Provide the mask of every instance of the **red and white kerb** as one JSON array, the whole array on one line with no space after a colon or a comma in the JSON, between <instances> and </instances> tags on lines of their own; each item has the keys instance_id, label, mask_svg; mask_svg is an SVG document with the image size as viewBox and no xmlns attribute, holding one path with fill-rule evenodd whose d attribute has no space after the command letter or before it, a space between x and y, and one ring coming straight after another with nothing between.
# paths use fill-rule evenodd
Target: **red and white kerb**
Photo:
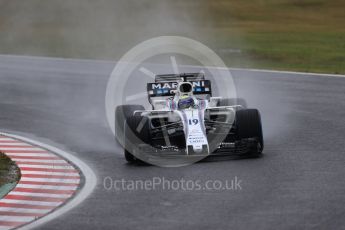
<instances>
[{"instance_id":1,"label":"red and white kerb","mask_svg":"<svg viewBox=\"0 0 345 230\"><path fill-rule=\"evenodd\" d=\"M16 187L0 200L0 230L5 229L12 229L29 223L51 212L63 204L74 195L78 188L80 183L80 175L76 167L71 164L61 157L51 152L36 146L6 136L0 135L0 151L4 153L12 159L20 167L21 177Z\"/></svg>"}]
</instances>

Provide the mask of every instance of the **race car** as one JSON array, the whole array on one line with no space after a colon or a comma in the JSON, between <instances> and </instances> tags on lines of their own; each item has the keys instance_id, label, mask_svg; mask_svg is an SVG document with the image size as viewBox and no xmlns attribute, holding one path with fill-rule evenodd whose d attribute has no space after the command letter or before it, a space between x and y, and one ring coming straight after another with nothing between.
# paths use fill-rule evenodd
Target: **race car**
<instances>
[{"instance_id":1,"label":"race car","mask_svg":"<svg viewBox=\"0 0 345 230\"><path fill-rule=\"evenodd\" d=\"M189 73L185 74L176 74L156 75L154 83L147 83L148 100L153 109L147 110L141 105L120 105L115 108L115 131L117 139L124 147L124 154L127 161L132 162L144 160L150 157L201 157L230 155L243 157L252 156L258 156L262 153L264 146L260 114L258 110L247 108L245 100L241 98L225 98L212 96L211 81L206 79L203 73Z\"/></svg>"}]
</instances>

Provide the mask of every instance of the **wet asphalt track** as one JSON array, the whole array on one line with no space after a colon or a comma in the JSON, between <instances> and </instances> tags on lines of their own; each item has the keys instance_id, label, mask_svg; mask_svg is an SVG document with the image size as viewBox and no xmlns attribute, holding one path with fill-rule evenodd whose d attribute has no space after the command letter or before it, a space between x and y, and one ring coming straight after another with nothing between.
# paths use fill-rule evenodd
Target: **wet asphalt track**
<instances>
[{"instance_id":1,"label":"wet asphalt track","mask_svg":"<svg viewBox=\"0 0 345 230\"><path fill-rule=\"evenodd\" d=\"M98 185L93 194L78 207L41 227L41 229L191 229L345 229L345 133L345 78L309 76L281 73L254 72L241 70L232 71L239 96L246 98L250 107L256 107L261 111L266 144L263 158L199 163L187 167L177 168L162 168L151 166L136 166L128 165L120 154L122 150L115 142L106 121L104 109L105 87L114 63L55 59L12 57L0 56L0 126L3 131L8 131L37 139L69 151L90 165L98 176ZM230 180L237 176L241 181L242 190L232 191L116 191L103 189L103 179L108 176L117 179L150 179L159 176L172 180L181 178L194 180L201 179Z\"/></svg>"}]
</instances>

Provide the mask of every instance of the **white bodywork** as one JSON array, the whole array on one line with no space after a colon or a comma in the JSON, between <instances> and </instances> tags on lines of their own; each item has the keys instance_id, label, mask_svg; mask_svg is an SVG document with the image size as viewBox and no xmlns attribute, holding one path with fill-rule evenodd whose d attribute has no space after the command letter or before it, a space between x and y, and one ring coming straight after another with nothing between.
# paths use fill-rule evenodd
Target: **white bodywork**
<instances>
[{"instance_id":1,"label":"white bodywork","mask_svg":"<svg viewBox=\"0 0 345 230\"><path fill-rule=\"evenodd\" d=\"M206 135L204 121L204 110L194 109L188 109L181 111L177 111L183 121L184 127L184 131L186 139L186 150L188 155L189 153L189 148L187 147L191 146L194 152L197 153L201 153L206 150L208 154L209 152L209 148L208 141Z\"/></svg>"},{"instance_id":2,"label":"white bodywork","mask_svg":"<svg viewBox=\"0 0 345 230\"><path fill-rule=\"evenodd\" d=\"M188 93L188 96L192 97L194 101L194 106L189 108L181 109L178 108L178 101L182 93L176 90L174 98L156 98L152 98L151 103L153 107L153 110L147 111L139 111L143 116L147 116L151 118L167 118L169 122L176 122L181 120L183 124L183 129L186 141L186 151L187 155L193 154L196 155L201 154L206 155L210 154L209 144L207 139L205 126L204 122L205 118L205 111L207 110L208 117L213 112L219 114L229 114L229 110L235 112L233 106L217 107L219 100L220 102L221 97L205 97L201 99L194 96L192 91ZM228 122L233 122L234 116L231 116ZM186 84L186 82L180 82L179 84Z\"/></svg>"}]
</instances>

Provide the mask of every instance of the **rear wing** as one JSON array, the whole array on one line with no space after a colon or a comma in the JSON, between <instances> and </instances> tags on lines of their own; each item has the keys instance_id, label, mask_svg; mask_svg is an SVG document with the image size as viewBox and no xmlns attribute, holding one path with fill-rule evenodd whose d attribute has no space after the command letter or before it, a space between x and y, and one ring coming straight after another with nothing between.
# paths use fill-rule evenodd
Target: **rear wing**
<instances>
[{"instance_id":1,"label":"rear wing","mask_svg":"<svg viewBox=\"0 0 345 230\"><path fill-rule=\"evenodd\" d=\"M167 82L162 82L148 83L147 85L147 89L149 100L149 102L151 97L157 97L174 96L178 85L178 81L171 81ZM212 96L211 84L211 80L196 80L198 81L191 80L186 81L189 82L193 85L193 94L196 95L208 95Z\"/></svg>"},{"instance_id":2,"label":"rear wing","mask_svg":"<svg viewBox=\"0 0 345 230\"><path fill-rule=\"evenodd\" d=\"M170 82L190 81L198 81L205 80L205 77L203 73L187 73L185 74L170 74L156 75L155 78L155 83Z\"/></svg>"}]
</instances>

